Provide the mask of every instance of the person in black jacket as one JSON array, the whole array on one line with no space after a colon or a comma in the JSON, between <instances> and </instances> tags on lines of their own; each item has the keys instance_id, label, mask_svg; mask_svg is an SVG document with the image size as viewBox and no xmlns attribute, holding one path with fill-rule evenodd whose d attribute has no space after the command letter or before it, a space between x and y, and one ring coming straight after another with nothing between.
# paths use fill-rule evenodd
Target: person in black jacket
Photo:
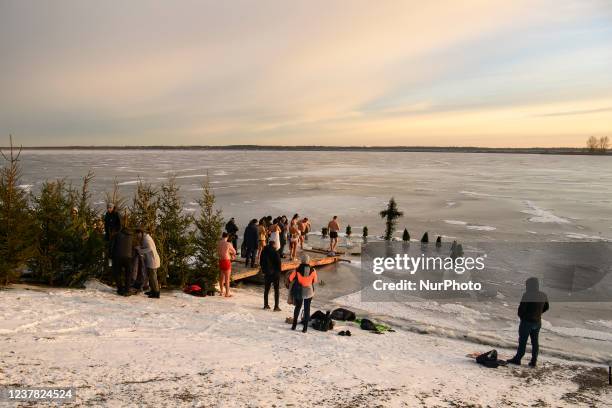
<instances>
[{"instance_id":1,"label":"person in black jacket","mask_svg":"<svg viewBox=\"0 0 612 408\"><path fill-rule=\"evenodd\" d=\"M528 338L531 338L532 352L532 357L529 366L536 367L539 349L539 333L541 326L541 315L549 309L549 304L546 294L539 290L539 282L537 278L533 277L526 280L526 290L522 297L518 310L518 315L520 319L519 330L519 342L516 354L513 358L506 361L509 363L519 365L521 364L521 360L525 353Z\"/></svg>"},{"instance_id":2,"label":"person in black jacket","mask_svg":"<svg viewBox=\"0 0 612 408\"><path fill-rule=\"evenodd\" d=\"M232 243L233 247L238 250L237 241L237 234L239 230L235 222L235 218L233 217L232 217L225 226L225 229L229 236L229 237L228 241Z\"/></svg>"},{"instance_id":3,"label":"person in black jacket","mask_svg":"<svg viewBox=\"0 0 612 408\"><path fill-rule=\"evenodd\" d=\"M279 307L279 288L281 269L281 259L279 254L275 247L275 242L271 239L267 246L263 249L260 260L261 268L265 278L264 299L264 309L270 309L268 299L269 291L272 284L274 287L274 298L275 304L274 311L282 311Z\"/></svg>"},{"instance_id":4,"label":"person in black jacket","mask_svg":"<svg viewBox=\"0 0 612 408\"><path fill-rule=\"evenodd\" d=\"M129 296L132 282L132 267L133 245L133 235L125 226L121 231L114 236L111 244L112 268L113 274L117 287L117 294L124 296Z\"/></svg>"},{"instance_id":5,"label":"person in black jacket","mask_svg":"<svg viewBox=\"0 0 612 408\"><path fill-rule=\"evenodd\" d=\"M255 262L256 254L258 246L259 235L257 223L257 219L252 219L249 223L244 232L244 238L243 236L245 251L246 249L245 260L245 266L249 267L249 259L251 268L255 268Z\"/></svg>"},{"instance_id":6,"label":"person in black jacket","mask_svg":"<svg viewBox=\"0 0 612 408\"><path fill-rule=\"evenodd\" d=\"M121 230L121 220L119 215L115 208L115 206L113 203L109 203L107 207L107 211L104 216L104 229L105 233L104 237L107 242L110 242L115 234Z\"/></svg>"}]
</instances>

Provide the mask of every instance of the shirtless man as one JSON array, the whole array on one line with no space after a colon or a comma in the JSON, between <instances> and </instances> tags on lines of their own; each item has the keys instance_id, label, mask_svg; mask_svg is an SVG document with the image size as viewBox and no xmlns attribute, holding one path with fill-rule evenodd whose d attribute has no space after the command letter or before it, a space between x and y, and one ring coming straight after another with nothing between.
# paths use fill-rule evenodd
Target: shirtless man
<instances>
[{"instance_id":1,"label":"shirtless man","mask_svg":"<svg viewBox=\"0 0 612 408\"><path fill-rule=\"evenodd\" d=\"M338 233L340 229L340 226L337 220L337 216L333 216L333 219L328 223L328 227L330 239L330 252L335 253L336 248L338 241Z\"/></svg>"},{"instance_id":2,"label":"shirtless man","mask_svg":"<svg viewBox=\"0 0 612 408\"><path fill-rule=\"evenodd\" d=\"M299 221L298 220L297 226L300 234L299 239L300 248L303 250L303 248L305 237L308 231L308 227L309 225L308 220L309 219L305 218Z\"/></svg>"},{"instance_id":3,"label":"shirtless man","mask_svg":"<svg viewBox=\"0 0 612 408\"><path fill-rule=\"evenodd\" d=\"M223 231L222 237L218 244L219 267L220 271L219 283L221 296L223 296L223 290L225 286L225 297L231 297L230 289L231 261L236 257L236 251L231 243L227 241L228 237L228 233Z\"/></svg>"}]
</instances>

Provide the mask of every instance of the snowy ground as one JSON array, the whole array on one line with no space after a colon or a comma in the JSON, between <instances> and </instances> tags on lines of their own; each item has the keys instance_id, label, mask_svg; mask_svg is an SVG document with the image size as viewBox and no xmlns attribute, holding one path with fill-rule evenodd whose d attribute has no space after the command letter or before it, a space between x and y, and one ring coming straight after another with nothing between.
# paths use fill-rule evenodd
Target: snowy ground
<instances>
[{"instance_id":1,"label":"snowy ground","mask_svg":"<svg viewBox=\"0 0 612 408\"><path fill-rule=\"evenodd\" d=\"M161 300L150 300L143 296L119 297L101 284L82 290L14 287L0 292L0 386L77 386L78 406L254 406L273 407L290 406L349 407L368 406L612 406L612 393L607 385L607 372L602 368L543 356L541 367L534 369L523 367L482 368L464 355L484 348L480 345L402 330L382 335L371 334L351 325L338 325L333 332L292 332L284 321L290 314L290 306L285 304L281 313L262 311L261 288L238 288L233 298L196 298L178 292L164 293ZM348 328L353 332L351 337L338 336L337 331ZM511 350L499 350L509 356Z\"/></svg>"}]
</instances>

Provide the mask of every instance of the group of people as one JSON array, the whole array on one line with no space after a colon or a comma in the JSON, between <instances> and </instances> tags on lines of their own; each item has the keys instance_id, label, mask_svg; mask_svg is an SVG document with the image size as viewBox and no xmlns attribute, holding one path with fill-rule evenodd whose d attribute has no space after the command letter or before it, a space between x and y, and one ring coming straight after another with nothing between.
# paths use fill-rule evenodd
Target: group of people
<instances>
[{"instance_id":1,"label":"group of people","mask_svg":"<svg viewBox=\"0 0 612 408\"><path fill-rule=\"evenodd\" d=\"M241 251L247 267L260 267L264 277L264 310L270 310L269 295L270 289L274 288L274 311L280 311L280 282L282 271L282 258L285 258L284 249L289 242L289 256L291 260L297 260L297 252L298 246L303 250L307 235L312 227L308 218L295 214L290 221L285 215L273 219L271 216L251 220L245 229ZM302 253L299 267L288 276L287 285L292 287L295 307L294 311L293 330L296 326L302 306L304 307L303 332L307 331L310 309L310 303L314 295L314 285L317 281L317 273L310 265L310 257ZM231 296L230 290L231 262L237 257L237 234L239 230L233 217L226 225L218 246L219 265L220 273L219 282L222 296ZM335 220L336 224L336 240L339 227Z\"/></svg>"},{"instance_id":2,"label":"group of people","mask_svg":"<svg viewBox=\"0 0 612 408\"><path fill-rule=\"evenodd\" d=\"M160 288L157 276L157 270L161 264L159 255L154 241L150 234L142 228L136 228L134 232L121 223L121 219L113 204L109 204L104 219L105 240L108 244L108 257L111 263L113 276L117 286L117 294L124 296L129 296L143 291L151 298L160 298Z\"/></svg>"},{"instance_id":3,"label":"group of people","mask_svg":"<svg viewBox=\"0 0 612 408\"><path fill-rule=\"evenodd\" d=\"M285 248L289 243L289 257L293 260L297 260L297 251L298 245L303 249L304 243L312 227L310 221L307 217L300 218L299 214L295 214L290 221L285 215L274 218L271 216L262 217L259 221L256 219L252 219L245 229L243 237L243 243L240 251L245 259L245 265L253 268L260 264L260 260L264 249L269 242L273 242L276 250L281 258L285 258ZM238 230L233 217L226 225L225 229L236 250L237 234Z\"/></svg>"},{"instance_id":4,"label":"group of people","mask_svg":"<svg viewBox=\"0 0 612 408\"><path fill-rule=\"evenodd\" d=\"M145 294L152 298L160 298L160 288L157 276L157 270L160 266L160 258L154 241L150 234L140 228L135 229L135 236L128 227L122 226L121 219L113 204L109 204L104 219L105 239L108 243L113 275L117 286L117 293L123 296L128 296L149 289ZM295 260L298 244L302 249L311 225L307 217L301 218L296 213L289 222L286 216L281 216L274 219L270 216L251 220L245 230L242 250L246 265L254 268L256 259L264 276L264 310L270 310L269 293L272 286L274 290L274 311L280 312L280 280L282 272L282 261L284 248L289 240L291 260ZM515 356L506 362L521 365L521 360L525 353L527 341L531 339L532 355L529 365L535 368L539 352L539 333L541 326L541 315L550 308L546 295L539 290L539 282L537 278L531 278L526 281L526 291L523 295L518 310L518 315L520 319L518 348ZM307 332L310 315L310 307L314 294L314 286L318 281L317 271L311 267L309 255L302 253L299 266L287 276L287 285L294 305L292 325L294 331L300 321L300 313L303 306L302 331ZM220 271L219 282L221 296L230 297L231 264L237 255L237 234L239 230L233 217L227 224L218 245L219 267ZM328 223L330 239L330 252L334 252L337 245L340 226L336 215Z\"/></svg>"}]
</instances>

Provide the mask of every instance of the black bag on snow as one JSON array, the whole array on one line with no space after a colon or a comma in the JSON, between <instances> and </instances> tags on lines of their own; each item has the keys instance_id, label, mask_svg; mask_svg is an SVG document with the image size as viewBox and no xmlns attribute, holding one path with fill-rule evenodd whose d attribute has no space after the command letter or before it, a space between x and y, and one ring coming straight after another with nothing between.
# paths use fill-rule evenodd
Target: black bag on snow
<instances>
[{"instance_id":1,"label":"black bag on snow","mask_svg":"<svg viewBox=\"0 0 612 408\"><path fill-rule=\"evenodd\" d=\"M476 361L477 363L489 368L495 368L499 367L500 363L497 352L495 349L494 349L482 354L481 354L476 357Z\"/></svg>"},{"instance_id":2,"label":"black bag on snow","mask_svg":"<svg viewBox=\"0 0 612 408\"><path fill-rule=\"evenodd\" d=\"M353 321L357 318L356 317L355 313L349 310L342 308L336 308L331 314L331 318L335 320L346 321Z\"/></svg>"},{"instance_id":3,"label":"black bag on snow","mask_svg":"<svg viewBox=\"0 0 612 408\"><path fill-rule=\"evenodd\" d=\"M311 313L310 319L314 321L315 320L320 320L324 318L325 318L325 314L322 311L318 310L317 311L312 314Z\"/></svg>"},{"instance_id":4,"label":"black bag on snow","mask_svg":"<svg viewBox=\"0 0 612 408\"><path fill-rule=\"evenodd\" d=\"M371 320L367 319L363 318L365 319L362 319L360 324L360 328L364 330L374 331L378 331L375 325Z\"/></svg>"},{"instance_id":5,"label":"black bag on snow","mask_svg":"<svg viewBox=\"0 0 612 408\"><path fill-rule=\"evenodd\" d=\"M315 330L327 332L326 331L333 329L334 325L334 323L330 316L330 312L328 311L327 311L324 317L320 319L317 319L313 321L312 326Z\"/></svg>"}]
</instances>

